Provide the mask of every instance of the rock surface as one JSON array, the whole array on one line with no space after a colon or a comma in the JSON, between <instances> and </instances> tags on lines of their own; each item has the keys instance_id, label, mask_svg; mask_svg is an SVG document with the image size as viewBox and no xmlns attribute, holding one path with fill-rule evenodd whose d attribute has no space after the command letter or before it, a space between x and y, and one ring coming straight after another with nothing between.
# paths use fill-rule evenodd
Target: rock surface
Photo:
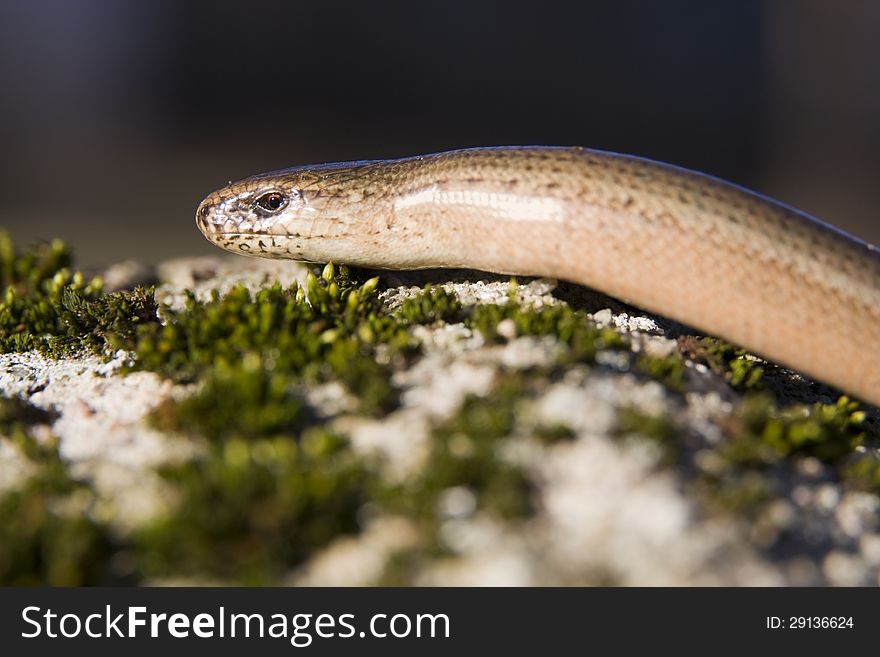
<instances>
[{"instance_id":1,"label":"rock surface","mask_svg":"<svg viewBox=\"0 0 880 657\"><path fill-rule=\"evenodd\" d=\"M528 412L507 441L500 458L521 466L538 485L536 513L523 523L507 523L475 511L473 493L465 486L452 486L442 494L439 533L450 554L428 560L414 575L411 583L429 585L560 585L578 584L663 585L880 585L880 502L877 495L845 488L827 465L812 457L798 458L776 475L776 498L755 518L710 509L693 494L694 467L712 469L710 454L698 446L724 440L722 428L737 396L722 379L697 363L687 362L691 383L686 394L672 393L663 384L618 368L615 353L602 353L598 366L576 365L532 395ZM0 355L0 395L21 398L58 415L46 430L60 439L59 453L75 477L89 481L107 505L105 513L120 532L131 531L171 502L156 468L193 457L202 448L199 437L163 434L147 425L143 418L167 397L186 398L195 386L175 385L149 372L119 373L129 357L124 351L108 362L91 355L55 361L32 352ZM427 465L432 428L457 414L466 395L486 395L501 372L524 372L551 361L558 346L553 338L517 336L515 326L499 325L504 344L491 344L460 323L413 327L424 355L393 375L402 392L400 405L383 418L356 415L343 387L330 383L308 390L307 400L360 454L381 457L382 477L401 481ZM315 585L369 585L380 580L389 558L402 551L419 549L419 532L406 517L365 515L360 534L340 536L287 575L283 583ZM275 281L304 284L307 269L299 264L257 259L216 257L172 261L159 265L157 299L179 310L187 287L201 300L241 282L253 290ZM634 350L662 358L677 349L675 325L585 291L538 279L518 286L517 297L536 308L566 301L588 310L599 325L613 326L631 336ZM505 303L510 285L503 277L462 274L448 280L441 274L388 274L394 285L381 294L392 307L418 292L426 276L466 303ZM696 436L692 464L668 464L652 440L621 439L616 430L621 409L634 409L648 417L676 417L678 431ZM13 445L0 439L0 492L12 490L28 476L27 461ZM528 427L565 425L572 439L543 444L528 436Z\"/></svg>"}]
</instances>

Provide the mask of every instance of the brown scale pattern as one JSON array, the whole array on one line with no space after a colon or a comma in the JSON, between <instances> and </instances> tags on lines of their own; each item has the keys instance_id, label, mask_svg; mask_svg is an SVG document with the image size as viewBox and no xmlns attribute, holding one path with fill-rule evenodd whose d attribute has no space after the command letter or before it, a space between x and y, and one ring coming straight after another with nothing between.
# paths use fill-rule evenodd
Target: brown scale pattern
<instances>
[{"instance_id":1,"label":"brown scale pattern","mask_svg":"<svg viewBox=\"0 0 880 657\"><path fill-rule=\"evenodd\" d=\"M742 345L766 357L837 386L873 404L880 404L880 257L876 249L777 202L709 176L644 159L577 148L515 147L470 149L397 160L299 167L248 178L214 192L201 204L196 223L209 239L225 249L247 254L388 268L465 267L505 273L559 277L589 286ZM269 189L283 192L291 201L278 213L262 213L254 201Z\"/></svg>"}]
</instances>

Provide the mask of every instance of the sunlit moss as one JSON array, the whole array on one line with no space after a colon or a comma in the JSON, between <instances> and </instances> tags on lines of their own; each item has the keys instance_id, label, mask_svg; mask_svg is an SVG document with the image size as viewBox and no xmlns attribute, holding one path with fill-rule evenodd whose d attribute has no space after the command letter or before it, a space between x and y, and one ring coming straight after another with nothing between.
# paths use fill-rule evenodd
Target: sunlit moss
<instances>
[{"instance_id":1,"label":"sunlit moss","mask_svg":"<svg viewBox=\"0 0 880 657\"><path fill-rule=\"evenodd\" d=\"M294 435L308 420L304 404L290 377L264 369L261 360L255 353L245 357L239 367L220 364L205 375L200 392L181 400L166 399L152 415L154 425L161 430L200 434L214 440L221 440L234 437L257 438L281 434Z\"/></svg>"},{"instance_id":2,"label":"sunlit moss","mask_svg":"<svg viewBox=\"0 0 880 657\"><path fill-rule=\"evenodd\" d=\"M672 390L683 392L688 382L682 358L629 355L629 340L612 328L599 328L583 313L563 304L534 308L516 302L463 306L452 293L430 286L392 310L379 299L379 281L330 264L300 287L271 286L253 294L241 286L202 303L191 293L183 310L163 313L168 322L159 325L150 290L102 296L100 283L70 272L70 252L58 241L17 254L8 239L0 234L0 350L37 348L53 356L85 348L101 353L123 348L133 350L136 369L154 371L175 381L197 383L191 397L163 402L151 419L161 430L205 437L203 454L190 462L164 468L161 473L176 504L130 537L118 538L90 512L96 498L86 483L72 480L53 440L34 441L28 425L49 422L48 415L22 402L0 401L0 432L39 467L23 487L0 498L0 583L89 584L118 581L109 566L122 550L137 563L131 581L155 577L196 576L241 583L274 583L341 535L357 534L362 510L404 516L424 532L419 547L393 558L387 569L387 582L407 583L426 561L451 549L443 537L445 495L455 488L473 496L473 512L511 523L527 521L536 511L535 485L526 469L505 453L514 435L547 447L576 437L566 425L538 425L524 413L532 397L574 363L593 364L602 350L620 350L633 372L659 381ZM830 465L846 486L880 492L880 461L871 447L877 441L854 402L781 407L770 397L751 393L764 385L764 367L730 344L709 338L696 338L701 358L746 396L723 422L723 438L706 444L678 416L621 410L616 434L660 446L659 468L674 464L692 477L692 488L707 505L752 518L776 494L773 476L797 457L815 457ZM359 455L312 409L303 392L318 382L342 382L365 415L383 416L397 407L400 392L391 376L421 354L412 326L461 322L497 345L514 336L545 336L558 342L554 366L529 370L528 376L503 369L486 397L468 396L453 417L431 428L426 468L401 482L383 482L378 466ZM717 469L702 471L693 456L697 448L713 457ZM76 497L78 505L60 503Z\"/></svg>"},{"instance_id":3,"label":"sunlit moss","mask_svg":"<svg viewBox=\"0 0 880 657\"><path fill-rule=\"evenodd\" d=\"M764 389L764 368L760 363L750 358L747 351L717 338L705 337L699 340L705 360L714 371L724 376L733 387L743 391L756 390Z\"/></svg>"},{"instance_id":4,"label":"sunlit moss","mask_svg":"<svg viewBox=\"0 0 880 657\"><path fill-rule=\"evenodd\" d=\"M880 460L871 453L860 454L859 450L868 442L876 442L878 437L865 423L865 415L857 403L842 397L834 404L792 405L779 407L768 393L753 393L746 396L724 423L725 431L722 440L705 443L687 426L679 426L673 417L667 414L647 415L634 409L623 409L619 412L617 434L627 436L641 436L660 446L664 464L677 464L691 473L690 483L709 506L749 517L756 516L763 504L776 498L775 477L797 457L814 457L832 466L844 483L856 488L880 491ZM698 468L693 460L698 450L702 461L715 464L709 469Z\"/></svg>"},{"instance_id":5,"label":"sunlit moss","mask_svg":"<svg viewBox=\"0 0 880 657\"><path fill-rule=\"evenodd\" d=\"M23 351L35 349L54 357L75 353L84 349L106 354L116 350L133 346L135 333L139 325L156 321L156 307L151 290L137 289L133 291L101 295L101 278L86 281L80 272L71 273L72 258L69 248L59 240L40 244L21 252L16 251L8 235L0 230L0 352Z\"/></svg>"},{"instance_id":6,"label":"sunlit moss","mask_svg":"<svg viewBox=\"0 0 880 657\"><path fill-rule=\"evenodd\" d=\"M395 317L405 324L419 324L428 325L440 321L451 323L459 321L463 315L463 307L454 294L447 292L441 288L428 285L423 289L421 293L406 299L394 313Z\"/></svg>"},{"instance_id":7,"label":"sunlit moss","mask_svg":"<svg viewBox=\"0 0 880 657\"><path fill-rule=\"evenodd\" d=\"M726 445L725 456L733 462L769 465L794 455L812 456L826 462L833 463L849 455L864 442L866 435L865 416L857 403L842 397L834 404L815 403L811 406L793 405L779 409L769 395L753 395L746 398L736 414L736 426L730 440Z\"/></svg>"},{"instance_id":8,"label":"sunlit moss","mask_svg":"<svg viewBox=\"0 0 880 657\"><path fill-rule=\"evenodd\" d=\"M190 293L184 311L167 313L169 322L165 326L153 325L141 329L136 347L137 368L153 370L177 380L188 381L206 377L212 381L203 394L202 408L214 403L234 406L253 405L270 393L268 400L279 399L277 390L289 388L299 382L339 380L358 393L363 411L373 413L395 404L395 392L390 383L389 361L393 355L402 356L411 342L406 330L392 319L376 296L376 279L358 285L348 279L346 269L337 272L329 268L321 279L310 274L306 286L284 289L277 284L252 294L242 286L236 287L222 297L215 293L209 302L200 302ZM381 344L386 350L386 364L378 363L376 349Z\"/></svg>"},{"instance_id":9,"label":"sunlit moss","mask_svg":"<svg viewBox=\"0 0 880 657\"><path fill-rule=\"evenodd\" d=\"M566 347L560 358L560 364L568 364L576 362L594 363L597 352L604 349L626 349L628 345L624 337L614 329L597 327L583 312L574 310L563 304L534 308L522 305L511 299L505 304L484 304L473 306L464 322L471 328L479 331L491 342L501 342L504 338L499 332L499 325L504 321L511 322L516 336L552 336Z\"/></svg>"}]
</instances>

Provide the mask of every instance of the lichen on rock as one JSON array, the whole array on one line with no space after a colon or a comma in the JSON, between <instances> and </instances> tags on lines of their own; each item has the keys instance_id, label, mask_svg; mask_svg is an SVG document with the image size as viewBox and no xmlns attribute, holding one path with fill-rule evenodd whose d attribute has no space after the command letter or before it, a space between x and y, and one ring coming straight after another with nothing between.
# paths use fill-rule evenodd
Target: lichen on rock
<instances>
[{"instance_id":1,"label":"lichen on rock","mask_svg":"<svg viewBox=\"0 0 880 657\"><path fill-rule=\"evenodd\" d=\"M544 280L520 281L474 272L387 273L230 257L184 259L158 265L156 289L126 286L124 270L143 283L145 267L115 268L112 293L73 270L70 251L58 241L19 252L0 234L0 395L0 583L69 584L187 582L270 584L878 584L880 575L880 458L876 411L740 349L574 286ZM61 552L60 541L73 541L77 549Z\"/></svg>"}]
</instances>

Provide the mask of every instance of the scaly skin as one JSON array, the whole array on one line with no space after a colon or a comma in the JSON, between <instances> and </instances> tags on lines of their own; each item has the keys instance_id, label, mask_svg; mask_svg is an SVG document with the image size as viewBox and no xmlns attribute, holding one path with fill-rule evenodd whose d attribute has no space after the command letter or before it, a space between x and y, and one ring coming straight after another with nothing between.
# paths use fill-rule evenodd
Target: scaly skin
<instances>
[{"instance_id":1,"label":"scaly skin","mask_svg":"<svg viewBox=\"0 0 880 657\"><path fill-rule=\"evenodd\" d=\"M197 213L197 225L209 240L225 249L250 255L393 269L464 267L501 273L556 277L583 284L741 345L765 357L839 387L868 402L880 406L880 256L877 249L797 211L742 188L699 173L643 159L579 148L514 147L470 149L397 160L306 166L251 177L218 190L205 198ZM281 209L263 208L256 202L274 191L283 195Z\"/></svg>"}]
</instances>

